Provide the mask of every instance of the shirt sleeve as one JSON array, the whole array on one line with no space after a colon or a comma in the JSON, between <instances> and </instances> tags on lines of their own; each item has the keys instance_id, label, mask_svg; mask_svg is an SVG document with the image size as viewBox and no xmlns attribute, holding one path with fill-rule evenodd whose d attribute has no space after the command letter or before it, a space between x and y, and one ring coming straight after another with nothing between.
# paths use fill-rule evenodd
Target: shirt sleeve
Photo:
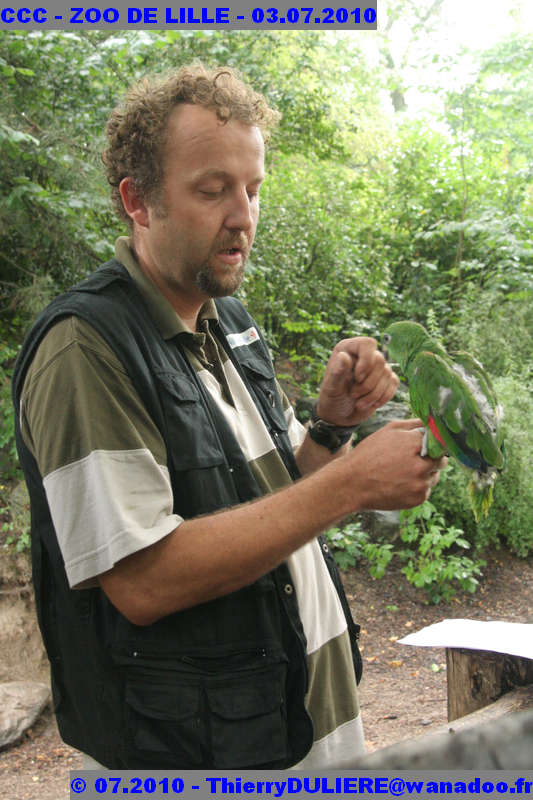
<instances>
[{"instance_id":1,"label":"shirt sleeve","mask_svg":"<svg viewBox=\"0 0 533 800\"><path fill-rule=\"evenodd\" d=\"M288 398L278 382L278 388L282 401L286 422L287 422L289 438L292 444L293 450L300 446L305 438L307 431L303 424L299 422L295 414L294 409Z\"/></svg>"},{"instance_id":2,"label":"shirt sleeve","mask_svg":"<svg viewBox=\"0 0 533 800\"><path fill-rule=\"evenodd\" d=\"M96 576L110 569L123 558L158 541L177 527L184 520L173 512L173 497L167 464L165 444L157 427L149 416L122 365L113 352L89 324L72 316L57 323L43 340L26 377L21 404L21 425L23 438L38 463L71 589L97 585Z\"/></svg>"}]
</instances>

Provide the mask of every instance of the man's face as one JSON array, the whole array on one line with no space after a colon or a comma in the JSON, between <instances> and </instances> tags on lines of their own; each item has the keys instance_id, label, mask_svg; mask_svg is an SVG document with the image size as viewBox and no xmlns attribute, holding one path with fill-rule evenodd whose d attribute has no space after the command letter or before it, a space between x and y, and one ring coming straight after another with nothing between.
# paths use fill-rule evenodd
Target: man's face
<instances>
[{"instance_id":1,"label":"man's face","mask_svg":"<svg viewBox=\"0 0 533 800\"><path fill-rule=\"evenodd\" d=\"M200 298L222 296L234 293L242 282L246 260L253 244L259 213L259 189L264 177L264 148L262 136L257 127L231 120L225 124L220 122L214 112L199 106L185 104L177 107L169 119L164 168L164 182L156 205L148 206L150 221L147 231L148 267L154 278L172 292Z\"/></svg>"}]
</instances>

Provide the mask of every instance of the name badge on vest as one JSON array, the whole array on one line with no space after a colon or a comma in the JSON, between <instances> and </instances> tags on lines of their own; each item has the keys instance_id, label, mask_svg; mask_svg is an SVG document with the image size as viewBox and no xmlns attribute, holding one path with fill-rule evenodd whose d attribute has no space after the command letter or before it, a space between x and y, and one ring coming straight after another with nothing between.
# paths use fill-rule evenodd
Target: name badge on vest
<instances>
[{"instance_id":1,"label":"name badge on vest","mask_svg":"<svg viewBox=\"0 0 533 800\"><path fill-rule=\"evenodd\" d=\"M259 339L259 335L255 327L253 326L245 331L237 333L228 334L226 337L229 344L232 349L242 346L246 346L251 344Z\"/></svg>"}]
</instances>

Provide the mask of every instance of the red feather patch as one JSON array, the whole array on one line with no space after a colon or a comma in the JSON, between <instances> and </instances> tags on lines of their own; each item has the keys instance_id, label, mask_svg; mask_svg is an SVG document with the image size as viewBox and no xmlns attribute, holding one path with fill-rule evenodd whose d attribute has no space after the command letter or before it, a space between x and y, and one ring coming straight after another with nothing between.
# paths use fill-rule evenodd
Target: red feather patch
<instances>
[{"instance_id":1,"label":"red feather patch","mask_svg":"<svg viewBox=\"0 0 533 800\"><path fill-rule=\"evenodd\" d=\"M442 437L436 425L435 421L433 417L429 416L428 419L428 426L435 439L446 449L446 445L442 438Z\"/></svg>"}]
</instances>

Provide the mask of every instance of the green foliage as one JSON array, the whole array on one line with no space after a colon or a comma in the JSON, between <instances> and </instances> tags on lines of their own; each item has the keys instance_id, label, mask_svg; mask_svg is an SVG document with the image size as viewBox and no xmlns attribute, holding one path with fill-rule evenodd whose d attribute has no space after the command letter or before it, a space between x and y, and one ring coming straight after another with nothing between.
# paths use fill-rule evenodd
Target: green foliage
<instances>
[{"instance_id":1,"label":"green foliage","mask_svg":"<svg viewBox=\"0 0 533 800\"><path fill-rule=\"evenodd\" d=\"M383 542L372 542L368 533L364 530L360 521L346 523L342 528L334 527L325 532L325 536L331 547L336 561L340 569L347 569L356 565L361 561L368 562L370 575L376 579L382 578L385 573L386 569L394 554L394 548L392 544Z\"/></svg>"},{"instance_id":2,"label":"green foliage","mask_svg":"<svg viewBox=\"0 0 533 800\"><path fill-rule=\"evenodd\" d=\"M483 197L478 201L501 208L508 214L512 214L524 199L531 173L532 138L530 134L533 85L529 68L533 57L533 35L512 36L499 42L485 52L477 54L478 69L473 78L460 92L449 92L446 105L446 119L468 155L468 173L469 193L483 186ZM483 153L483 160L474 157L479 153Z\"/></svg>"},{"instance_id":3,"label":"green foliage","mask_svg":"<svg viewBox=\"0 0 533 800\"><path fill-rule=\"evenodd\" d=\"M11 376L16 350L8 345L0 345L0 462L4 479L13 476L16 470L16 452L14 436L14 411L11 399Z\"/></svg>"},{"instance_id":4,"label":"green foliage","mask_svg":"<svg viewBox=\"0 0 533 800\"><path fill-rule=\"evenodd\" d=\"M270 152L269 177L264 188L262 217L243 298L265 328L274 353L319 361L339 336L378 332L391 317L423 319L430 306L444 329L455 321L465 293L490 285L507 296L531 290L531 174L531 138L525 134L532 84L521 64L528 63L531 41L520 37L480 57L477 75L463 93L446 95L445 127L399 115L392 122L379 99L378 87L386 85L391 94L403 91L400 63L391 61L391 37L399 20L412 16L414 41L421 42L422 32L438 28L438 7L392 2L386 8L387 28L378 43L388 70L385 82L354 41L332 33L241 31L0 32L0 70L3 75L0 121L0 155L4 167L0 179L0 230L6 235L0 248L0 293L10 314L15 306L31 319L18 294L45 276L53 292L74 282L110 255L113 239L121 229L111 213L99 160L106 117L125 87L143 74L199 59L210 65L226 63L238 69L284 114ZM499 138L491 137L484 111L489 99ZM511 127L505 127L508 95L513 98ZM309 384L318 382L321 370L309 364ZM302 311L308 314L308 328L297 330ZM512 174L513 193L506 191Z\"/></svg>"},{"instance_id":5,"label":"green foliage","mask_svg":"<svg viewBox=\"0 0 533 800\"><path fill-rule=\"evenodd\" d=\"M94 50L95 40L80 34L4 32L0 33L0 64L4 75L0 90L0 156L3 166L0 181L0 229L5 236L0 253L0 280L5 291L30 284L35 276L48 275L60 286L68 285L110 251L104 235L111 219L93 138L101 135L103 116L111 107L113 94L109 80L106 91L97 88L99 71L106 71L106 49Z\"/></svg>"},{"instance_id":6,"label":"green foliage","mask_svg":"<svg viewBox=\"0 0 533 800\"><path fill-rule=\"evenodd\" d=\"M3 548L18 553L29 552L31 544L30 523L29 513L26 509L23 514L18 514L15 509L16 504L13 503L13 495L18 493L16 488L14 491L11 485L0 484L0 543ZM27 498L27 493L25 487L21 493L26 500Z\"/></svg>"},{"instance_id":7,"label":"green foliage","mask_svg":"<svg viewBox=\"0 0 533 800\"><path fill-rule=\"evenodd\" d=\"M431 603L448 602L459 589L473 593L477 587L483 561L474 561L460 552L471 547L460 528L446 525L444 517L431 502L427 501L419 507L401 512L400 537L405 546L398 553L399 558L406 565L401 568L408 581L416 587L424 589Z\"/></svg>"},{"instance_id":8,"label":"green foliage","mask_svg":"<svg viewBox=\"0 0 533 800\"><path fill-rule=\"evenodd\" d=\"M370 536L361 526L359 522L348 524L342 528L337 527L329 530L326 535L338 564L344 570L363 560L367 561L370 574L376 579L383 578L391 561L396 557L403 565L401 570L411 585L423 589L430 603L448 602L459 590L476 592L481 569L485 562L479 559L475 561L466 556L463 551L470 548L470 544L460 528L446 523L444 517L431 502L427 501L420 506L400 513L400 543L395 544L385 541L371 541Z\"/></svg>"},{"instance_id":9,"label":"green foliage","mask_svg":"<svg viewBox=\"0 0 533 800\"><path fill-rule=\"evenodd\" d=\"M379 579L383 577L390 562L395 554L394 545L388 542L381 542L368 542L364 549L364 555L369 564L369 572L374 579Z\"/></svg>"},{"instance_id":10,"label":"green foliage","mask_svg":"<svg viewBox=\"0 0 533 800\"><path fill-rule=\"evenodd\" d=\"M336 561L338 565L341 569L347 569L354 566L362 558L369 539L368 535L363 529L359 521L355 521L347 524L342 528L336 527L327 530L324 535L332 550Z\"/></svg>"},{"instance_id":11,"label":"green foliage","mask_svg":"<svg viewBox=\"0 0 533 800\"><path fill-rule=\"evenodd\" d=\"M31 548L31 535L29 530L16 531L13 521L3 522L0 530L5 537L3 547L12 550L17 553L29 553ZM9 510L6 506L6 508L0 508L0 517L8 514Z\"/></svg>"},{"instance_id":12,"label":"green foliage","mask_svg":"<svg viewBox=\"0 0 533 800\"><path fill-rule=\"evenodd\" d=\"M350 335L376 333L377 317L385 301L387 279L385 257L379 255L375 245L379 241L361 184L346 167L335 163L322 164L316 168L300 156L285 157L277 156L262 194L262 213L251 266L242 293L252 312L261 322L276 353L311 356L317 361L322 360L324 349L330 350L339 338Z\"/></svg>"},{"instance_id":13,"label":"green foliage","mask_svg":"<svg viewBox=\"0 0 533 800\"><path fill-rule=\"evenodd\" d=\"M481 292L471 287L464 295L458 307L457 321L450 327L448 334L454 349L466 349L480 360L491 375L498 376L513 376L527 380L533 376L533 290L510 296L506 296L501 290L492 288Z\"/></svg>"},{"instance_id":14,"label":"green foliage","mask_svg":"<svg viewBox=\"0 0 533 800\"><path fill-rule=\"evenodd\" d=\"M289 348L287 354L290 361L298 370L299 374L298 384L299 390L303 395L312 396L316 393L322 378L324 368L331 351L328 340L331 334L337 334L340 326L325 321L325 312L319 312L311 313L301 308L295 309L298 319L294 321L287 320L283 322L282 327L287 339L291 338L294 343L288 345ZM306 337L308 346L312 349L308 352L303 352L298 342L299 337Z\"/></svg>"}]
</instances>

